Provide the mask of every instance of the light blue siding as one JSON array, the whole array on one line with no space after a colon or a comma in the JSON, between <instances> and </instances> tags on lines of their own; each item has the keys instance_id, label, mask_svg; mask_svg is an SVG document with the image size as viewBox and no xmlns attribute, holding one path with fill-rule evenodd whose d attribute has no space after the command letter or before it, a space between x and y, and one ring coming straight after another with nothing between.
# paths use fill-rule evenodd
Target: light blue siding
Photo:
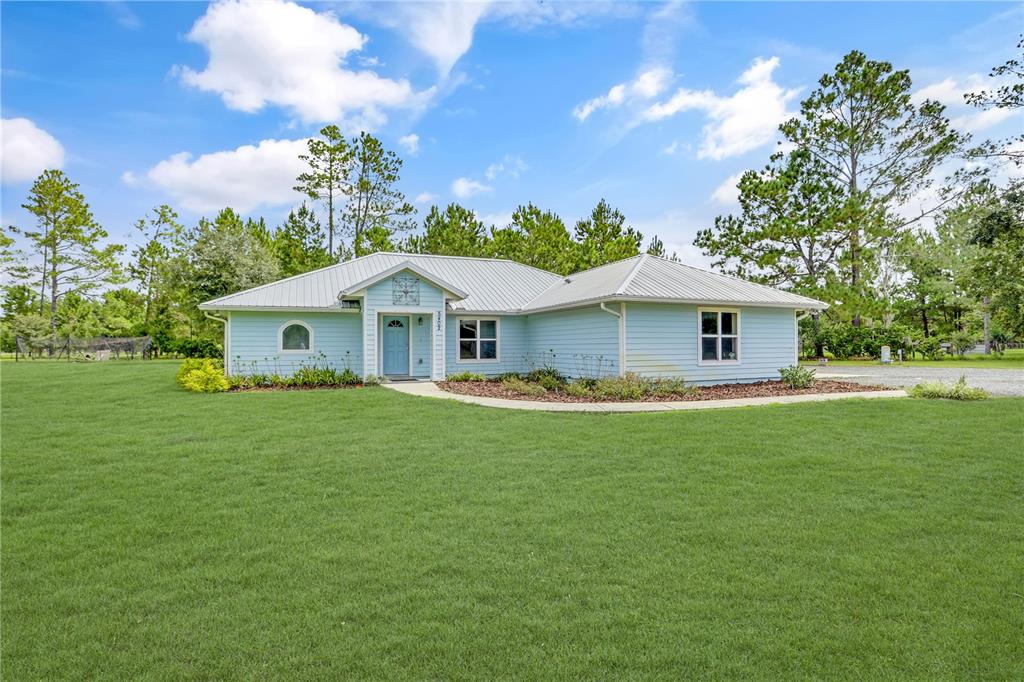
<instances>
[{"instance_id":1,"label":"light blue siding","mask_svg":"<svg viewBox=\"0 0 1024 682\"><path fill-rule=\"evenodd\" d=\"M378 282L367 288L363 304L363 317L366 321L367 374L381 374L383 370L378 365L377 356L380 350L378 333L379 315L406 315L410 316L412 353L410 375L418 377L431 377L434 357L431 345L432 334L436 336L435 342L439 348L441 331L438 324L444 313L444 294L442 290L412 272L403 271ZM395 303L393 297L393 279L400 276L407 276L419 279L419 305ZM423 319L422 325L418 322L421 315Z\"/></svg>"},{"instance_id":2,"label":"light blue siding","mask_svg":"<svg viewBox=\"0 0 1024 682\"><path fill-rule=\"evenodd\" d=\"M420 315L410 314L412 353L410 375L416 377L429 377L431 365L431 318L429 314Z\"/></svg>"},{"instance_id":3,"label":"light blue siding","mask_svg":"<svg viewBox=\"0 0 1024 682\"><path fill-rule=\"evenodd\" d=\"M527 322L528 340L531 361L536 365L548 363L564 374L569 377L618 375L619 371L619 318L597 306L530 315ZM614 311L618 305L609 305Z\"/></svg>"},{"instance_id":4,"label":"light blue siding","mask_svg":"<svg viewBox=\"0 0 1024 682\"><path fill-rule=\"evenodd\" d=\"M527 329L527 318L523 316L486 316L460 315L450 310L447 315L446 336L446 371L448 375L464 372L470 372L493 376L507 372L523 372L525 367L524 358L528 352ZM499 348L497 361L459 361L458 356L458 318L487 319L499 319Z\"/></svg>"},{"instance_id":5,"label":"light blue siding","mask_svg":"<svg viewBox=\"0 0 1024 682\"><path fill-rule=\"evenodd\" d=\"M362 328L360 315L348 313L242 312L233 312L230 316L230 347L228 356L233 374L272 373L290 375L302 365L327 364L339 370L348 367L359 374L362 364ZM310 353L280 352L278 335L281 325L292 320L304 322L313 329L313 347Z\"/></svg>"},{"instance_id":6,"label":"light blue siding","mask_svg":"<svg viewBox=\"0 0 1024 682\"><path fill-rule=\"evenodd\" d=\"M738 364L698 364L698 305L628 303L626 318L626 365L628 371L651 377L674 376L698 384L756 381L779 378L778 369L795 363L795 312L791 309L763 308L740 308L740 359Z\"/></svg>"}]
</instances>

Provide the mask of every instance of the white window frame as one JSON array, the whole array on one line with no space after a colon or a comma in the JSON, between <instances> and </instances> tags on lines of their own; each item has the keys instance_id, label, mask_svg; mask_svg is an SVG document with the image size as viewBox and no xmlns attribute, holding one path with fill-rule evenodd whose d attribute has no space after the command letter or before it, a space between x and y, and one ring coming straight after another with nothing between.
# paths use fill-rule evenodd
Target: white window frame
<instances>
[{"instance_id":1,"label":"white window frame","mask_svg":"<svg viewBox=\"0 0 1024 682\"><path fill-rule=\"evenodd\" d=\"M279 353L286 354L311 354L315 352L315 337L313 327L307 323L301 320L291 320L284 323L278 328L277 335L277 348ZM283 346L283 332L292 325L299 325L303 327L308 331L309 337L309 349L285 349Z\"/></svg>"},{"instance_id":2,"label":"white window frame","mask_svg":"<svg viewBox=\"0 0 1024 682\"><path fill-rule=\"evenodd\" d=\"M742 360L741 341L742 332L741 321L741 310L737 308L711 307L698 307L696 324L697 328L697 357L698 365L740 365ZM702 331L702 317L705 312L718 313L717 322L717 333L713 335L705 335L709 338L716 338L717 357L721 358L721 340L723 336L721 332L721 313L732 313L736 315L736 329L735 334L724 335L724 338L735 338L735 343L737 359L732 360L725 359L707 360L703 359L702 341L705 336Z\"/></svg>"},{"instance_id":3,"label":"white window frame","mask_svg":"<svg viewBox=\"0 0 1024 682\"><path fill-rule=\"evenodd\" d=\"M499 317L456 316L455 343L455 355L456 363L467 364L494 363L500 362L501 354L501 321ZM477 359L461 359L461 325L463 321L477 321L477 335L475 339L477 343ZM495 322L495 336L496 358L480 358L481 342L492 340L488 338L480 338L480 325L482 321Z\"/></svg>"}]
</instances>

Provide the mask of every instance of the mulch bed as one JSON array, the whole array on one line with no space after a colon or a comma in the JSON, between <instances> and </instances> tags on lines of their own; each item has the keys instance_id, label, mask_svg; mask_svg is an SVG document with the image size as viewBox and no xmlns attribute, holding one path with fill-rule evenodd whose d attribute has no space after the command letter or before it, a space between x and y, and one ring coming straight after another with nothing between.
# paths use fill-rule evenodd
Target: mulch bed
<instances>
[{"instance_id":1,"label":"mulch bed","mask_svg":"<svg viewBox=\"0 0 1024 682\"><path fill-rule=\"evenodd\" d=\"M891 387L874 386L829 380L815 380L811 387L800 389L790 389L778 381L765 381L753 383L720 384L712 386L694 387L693 391L683 396L651 396L635 402L656 402L697 401L833 393L842 393L881 390L891 390ZM439 387L446 391L459 394L503 399L574 403L605 402L623 402L614 399L584 398L553 391L537 396L526 395L508 389L500 382L489 381L477 382L435 382Z\"/></svg>"},{"instance_id":2,"label":"mulch bed","mask_svg":"<svg viewBox=\"0 0 1024 682\"><path fill-rule=\"evenodd\" d=\"M259 392L301 391L320 390L328 390L349 389L364 388L367 384L329 384L317 386L264 386L242 387L235 387L229 388L227 392L236 393Z\"/></svg>"}]
</instances>

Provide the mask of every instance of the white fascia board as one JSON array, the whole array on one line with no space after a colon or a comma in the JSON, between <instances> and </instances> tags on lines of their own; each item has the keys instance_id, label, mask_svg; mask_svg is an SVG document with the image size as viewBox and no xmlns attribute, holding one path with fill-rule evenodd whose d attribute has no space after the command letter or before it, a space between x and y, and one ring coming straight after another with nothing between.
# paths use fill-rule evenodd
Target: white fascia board
<instances>
[{"instance_id":1,"label":"white fascia board","mask_svg":"<svg viewBox=\"0 0 1024 682\"><path fill-rule=\"evenodd\" d=\"M435 275L424 270L410 261L405 261L354 284L339 292L338 297L349 296L353 292L357 292L404 270L409 270L432 283L440 286L446 294L451 294L453 298L460 299L468 298L469 294L454 286L442 280Z\"/></svg>"}]
</instances>

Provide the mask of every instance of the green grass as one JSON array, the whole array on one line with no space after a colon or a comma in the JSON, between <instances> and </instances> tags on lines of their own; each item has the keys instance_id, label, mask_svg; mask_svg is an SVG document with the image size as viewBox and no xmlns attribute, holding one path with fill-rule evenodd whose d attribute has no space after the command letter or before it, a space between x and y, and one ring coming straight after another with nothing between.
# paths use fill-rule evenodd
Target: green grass
<instances>
[{"instance_id":1,"label":"green grass","mask_svg":"<svg viewBox=\"0 0 1024 682\"><path fill-rule=\"evenodd\" d=\"M65 678L260 679L490 679L617 678L1021 679L1024 674L1024 401L1005 399L971 403L907 400L848 401L679 413L604 415L505 411L405 396L385 389L194 395L174 387L175 362L2 364L2 677L6 680Z\"/></svg>"},{"instance_id":2,"label":"green grass","mask_svg":"<svg viewBox=\"0 0 1024 682\"><path fill-rule=\"evenodd\" d=\"M917 359L903 361L902 366L908 366L954 368L1024 369L1024 349L1011 349L1004 352L1003 356L989 355L968 355L961 357L950 355L938 360ZM827 366L859 366L875 364L879 364L879 360L836 360L830 359ZM801 364L811 366L818 366L817 360L804 360ZM894 366L899 364L894 354Z\"/></svg>"}]
</instances>

